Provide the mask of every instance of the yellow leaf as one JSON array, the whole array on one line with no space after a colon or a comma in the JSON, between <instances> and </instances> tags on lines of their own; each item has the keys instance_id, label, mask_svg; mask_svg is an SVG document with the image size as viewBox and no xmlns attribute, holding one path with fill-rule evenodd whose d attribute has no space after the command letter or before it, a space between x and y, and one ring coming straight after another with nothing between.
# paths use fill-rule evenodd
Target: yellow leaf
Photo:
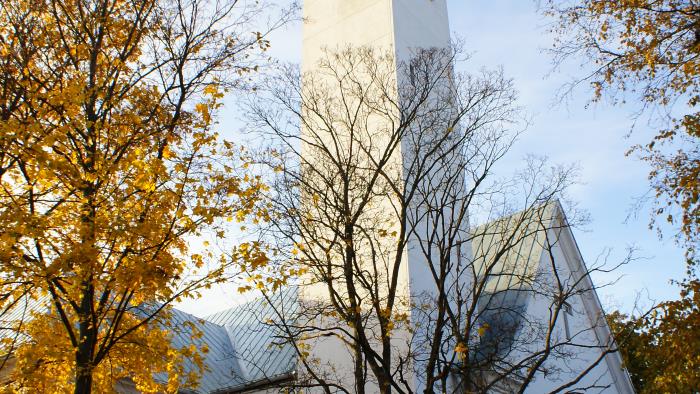
<instances>
[{"instance_id":1,"label":"yellow leaf","mask_svg":"<svg viewBox=\"0 0 700 394\"><path fill-rule=\"evenodd\" d=\"M478 331L478 335L481 336L485 335L485 334L488 330L489 329L489 325L485 323L479 327L477 331Z\"/></svg>"}]
</instances>

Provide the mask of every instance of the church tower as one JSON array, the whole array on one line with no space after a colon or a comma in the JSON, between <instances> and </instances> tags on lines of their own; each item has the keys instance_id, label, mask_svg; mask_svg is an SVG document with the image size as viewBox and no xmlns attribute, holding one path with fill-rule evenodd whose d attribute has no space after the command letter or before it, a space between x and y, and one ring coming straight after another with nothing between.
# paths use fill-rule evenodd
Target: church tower
<instances>
[{"instance_id":1,"label":"church tower","mask_svg":"<svg viewBox=\"0 0 700 394\"><path fill-rule=\"evenodd\" d=\"M416 48L448 48L450 43L450 34L446 0L304 0L304 20L302 66L304 70L313 69L324 48L333 49L349 46L370 46L381 49L395 51L398 60L406 60Z\"/></svg>"},{"instance_id":2,"label":"church tower","mask_svg":"<svg viewBox=\"0 0 700 394\"><path fill-rule=\"evenodd\" d=\"M393 62L393 77L397 86L406 75L400 72L400 64L409 64L418 51L436 49L450 51L450 34L446 0L305 0L303 10L302 86L309 83L307 75L318 76L319 61L328 61L328 53L361 48L370 48L378 53L389 54ZM409 320L406 327L416 326L413 301L433 291L435 285L421 248L420 241L416 235L407 235L408 244L400 254L403 262L398 272L375 279L389 281L396 279L398 283L398 295L405 301L404 308ZM327 336L313 340L310 352L317 364L329 368L346 387L352 387L352 373L342 373L353 369L352 352L346 344ZM300 299L323 300L329 297L327 287L318 282L300 291ZM408 177L406 166L408 156L417 157L402 145L393 155L393 160L399 176ZM415 341L415 332L393 333L399 343L402 337L408 345L397 344L397 348L408 349ZM396 207L389 196L380 201L378 210L380 214L393 211ZM409 371L405 379L415 392L422 391L420 380ZM370 117L364 128L380 130L386 125ZM372 136L371 146L381 145L383 136L379 132ZM404 93L395 85L393 95L400 102ZM379 245L378 249L386 248L391 256L392 240L383 245ZM317 132L307 130L311 127L307 124L302 126L302 135ZM313 162L313 154L310 148L306 160ZM301 196L311 201L317 197ZM400 119L403 114L396 114L395 118ZM420 366L413 366L413 371L418 370ZM442 225L448 228L452 223ZM314 138L302 138L306 141ZM449 212L445 217L450 218Z\"/></svg>"}]
</instances>

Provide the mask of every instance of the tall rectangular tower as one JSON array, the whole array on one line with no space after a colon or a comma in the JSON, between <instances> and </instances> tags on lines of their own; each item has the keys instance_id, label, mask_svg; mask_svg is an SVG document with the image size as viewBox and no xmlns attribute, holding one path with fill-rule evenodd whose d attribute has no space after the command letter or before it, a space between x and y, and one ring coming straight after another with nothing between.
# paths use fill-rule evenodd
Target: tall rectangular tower
<instances>
[{"instance_id":1,"label":"tall rectangular tower","mask_svg":"<svg viewBox=\"0 0 700 394\"><path fill-rule=\"evenodd\" d=\"M338 119L313 120L302 124L303 143L311 145L328 145L341 162L358 149L358 168L372 167L391 142L392 124L400 123L403 116L401 102L406 94L398 87L407 76L403 65L410 63L417 53L426 49L450 50L450 36L446 0L305 0L303 18L302 85L322 85L325 77L338 91L325 92L320 96L329 102L336 100L342 102L331 108L333 104L320 105L312 110L301 108L312 118L338 115ZM364 252L373 256L359 256L353 270L376 270L377 293L369 296L385 300L382 288L390 288L394 283L398 300L393 308L397 316L404 312L409 321L403 331L397 329L392 335L392 346L396 346L395 366L406 353L413 352L416 336L409 326L416 326L413 303L436 288L419 237L414 233L403 235L408 240L405 249L391 253L396 241L389 236L376 242L364 240ZM389 97L370 97L377 84L366 64L357 66L358 75L350 76L348 84L359 84L357 97L351 87L345 93L327 63L324 70L319 69L319 61L329 62L328 54L370 48L393 64L385 81L393 80L379 96L383 94ZM356 368L353 352L347 341L325 333L314 339L310 352L318 365L326 367L346 387L353 387L353 375L350 371ZM379 197L374 197L359 220L364 222L361 232L371 228L390 235L400 232L397 223L390 223L398 205L390 194L382 195L384 186L374 186ZM333 265L342 288L332 290L318 279L300 292L301 299L316 300L348 298L343 281L349 274L329 259L329 266ZM398 179L408 179L410 163L415 163L416 150L406 147L403 141L399 141L386 166L397 175ZM362 126L356 127L343 111L343 106L359 108L353 104L364 99L377 102L361 110L371 113L359 116ZM414 392L422 392L422 385L413 372L421 368L415 365L405 372L404 379ZM329 164L320 160L314 167L314 147L305 149L305 159L312 168ZM334 229L326 228L318 233L319 238L334 238ZM382 335L371 328L373 339L380 353ZM302 195L310 205L318 204L318 196ZM354 308L372 308L371 303L367 302ZM317 210L322 217L328 214L326 207ZM364 184L355 188L351 187L350 194L362 188ZM386 117L381 114L384 104L387 112ZM339 67L343 73L348 71L345 65ZM423 223L425 229L435 223ZM412 207L419 211L421 202ZM338 252L340 261L347 257ZM326 188L335 188L333 184L326 184ZM365 288L356 292L372 292ZM362 287L362 280L353 286ZM323 255L322 246L316 253ZM346 332L351 332L353 328L348 326ZM386 227L379 229L384 221Z\"/></svg>"},{"instance_id":2,"label":"tall rectangular tower","mask_svg":"<svg viewBox=\"0 0 700 394\"><path fill-rule=\"evenodd\" d=\"M385 50L394 50L398 59L405 60L415 48L448 48L450 41L450 34L446 1L442 0L305 0L303 13L304 19L302 67L305 70L313 69L324 48L331 50L342 49L348 46L370 46Z\"/></svg>"}]
</instances>

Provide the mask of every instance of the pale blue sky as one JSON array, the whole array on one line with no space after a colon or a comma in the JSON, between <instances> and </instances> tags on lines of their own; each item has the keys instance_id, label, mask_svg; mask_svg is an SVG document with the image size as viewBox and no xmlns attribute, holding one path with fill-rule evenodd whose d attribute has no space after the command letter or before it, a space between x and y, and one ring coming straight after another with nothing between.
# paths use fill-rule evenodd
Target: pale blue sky
<instances>
[{"instance_id":1,"label":"pale blue sky","mask_svg":"<svg viewBox=\"0 0 700 394\"><path fill-rule=\"evenodd\" d=\"M521 101L534 116L533 123L511 154L511 159L517 159L527 153L545 154L555 162L578 163L581 170L581 184L572 190L572 197L589 212L592 220L586 231L575 231L576 238L586 261L591 264L607 248L612 248L611 262L618 261L624 256L626 248L633 245L639 248L637 255L643 258L623 267L615 274L593 278L600 283L622 277L615 285L600 291L603 304L630 309L638 292L644 291L643 298L666 299L678 297L678 290L668 282L672 278L681 278L685 268L682 251L669 239L659 240L656 234L648 229L648 207L643 208L638 217L626 220L636 200L648 191L647 168L641 161L623 155L627 148L635 142L647 142L650 130L638 129L627 140L633 107L621 108L602 104L585 109L591 92L584 89L575 92L570 102L553 105L558 89L573 77L584 73L575 63L551 74L551 57L541 49L552 47L552 38L547 32L546 24L550 22L537 13L534 1L509 1L503 0L481 1L448 0L451 14L451 30L465 39L467 47L473 49L474 55L471 60L475 66L493 67L502 65L506 74L512 77L521 95Z\"/></svg>"},{"instance_id":2,"label":"pale blue sky","mask_svg":"<svg viewBox=\"0 0 700 394\"><path fill-rule=\"evenodd\" d=\"M520 93L520 103L532 116L532 122L499 170L499 175L506 176L518 166L526 154L546 155L555 163L576 163L580 167L580 183L571 190L571 197L587 210L592 220L585 229L575 229L575 235L585 260L590 264L608 249L612 249L608 258L611 263L621 260L630 246L637 246L639 259L611 274L594 276L594 281L600 284L619 279L615 284L598 291L604 306L631 309L638 294L642 291L642 302L648 305L650 299L658 300L676 298L679 290L669 283L671 278L682 278L684 270L683 252L669 239L659 240L655 233L648 229L648 206L639 213L639 217L626 220L636 200L648 191L647 167L638 160L623 155L633 142L646 142L650 132L641 128L626 139L634 107L620 108L601 104L585 109L590 92L584 89L575 92L570 101L553 105L557 90L574 76L583 73L575 63L551 74L551 58L541 49L551 47L552 39L547 32L545 19L537 13L535 1L511 0L448 0L451 29L456 36L464 40L467 51L473 55L464 68L470 70L502 66L507 77L511 77ZM301 22L273 34L271 54L284 61L299 62L301 51ZM221 116L221 128L232 127L235 114L226 113ZM235 292L230 289L218 289L222 298L235 297ZM234 111L229 106L223 111ZM197 308L185 308L196 312Z\"/></svg>"},{"instance_id":3,"label":"pale blue sky","mask_svg":"<svg viewBox=\"0 0 700 394\"><path fill-rule=\"evenodd\" d=\"M553 162L579 164L582 183L572 190L572 197L589 212L592 220L585 231L575 230L575 235L585 260L590 264L607 248L612 248L610 262L620 261L629 246L638 246L637 256L643 258L623 267L613 275L599 275L593 279L602 284L623 275L615 285L599 291L603 304L630 309L638 292L643 291L643 299L667 299L678 297L678 290L668 282L672 278L680 279L684 272L683 252L669 239L659 240L655 232L648 229L649 207L645 207L636 218L627 219L636 200L648 191L647 166L636 159L623 155L634 142L648 142L651 130L636 129L630 138L625 138L630 129L633 107L620 108L602 104L585 108L591 92L584 88L575 92L570 101L554 104L557 92L568 80L584 73L575 62L552 74L551 57L542 50L552 46L552 38L547 31L548 21L538 14L534 1L493 0L489 1L449 0L451 31L464 39L468 49L475 52L471 60L474 67L495 67L502 65L506 74L514 79L515 85L521 94L521 102L534 117L533 123L512 152L508 160L517 160L527 153L549 156Z\"/></svg>"}]
</instances>

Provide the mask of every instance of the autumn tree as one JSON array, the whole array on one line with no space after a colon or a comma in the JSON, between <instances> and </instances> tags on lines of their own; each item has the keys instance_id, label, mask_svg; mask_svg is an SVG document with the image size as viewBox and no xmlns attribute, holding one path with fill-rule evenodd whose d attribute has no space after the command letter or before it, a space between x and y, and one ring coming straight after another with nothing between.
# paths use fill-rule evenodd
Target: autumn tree
<instances>
[{"instance_id":1,"label":"autumn tree","mask_svg":"<svg viewBox=\"0 0 700 394\"><path fill-rule=\"evenodd\" d=\"M252 130L265 136L270 144L257 159L269 169L265 200L273 220L260 229L279 276L302 275L298 282L299 312L279 310L276 318L261 322L278 328L278 344L294 348L299 364L297 379L290 386L330 393L486 392L523 392L536 381L547 380L551 393L577 389L600 389L596 368L617 350L602 319L581 319L564 330L572 308L583 314L582 299L592 299L595 289L588 275L597 268L568 271L557 249L562 242L574 242L567 235L572 222L565 220L557 198L563 196L574 175L569 168L552 166L534 158L513 180L497 180L492 169L507 152L520 131L522 116L512 84L499 70L474 75L455 73L456 50L420 49L410 61L396 61L393 54L367 48L351 48L326 52L312 70L304 73L290 65L262 83L248 108ZM262 288L271 300L281 284L271 275L250 274L251 286ZM576 359L586 366L578 370L561 361ZM529 309L528 304L542 301L543 309Z\"/></svg>"},{"instance_id":2,"label":"autumn tree","mask_svg":"<svg viewBox=\"0 0 700 394\"><path fill-rule=\"evenodd\" d=\"M240 87L249 73L257 68L268 45L267 32L285 20L270 19L270 26L255 26L256 18L268 5L264 2L180 0L11 0L0 3L0 293L0 305L5 317L24 317L18 320L3 319L3 373L6 391L39 392L111 392L118 382L130 381L142 392L174 392L181 385L196 385L196 370L183 370L182 358L198 362L197 327L172 327L168 314L174 300L196 296L202 288L225 279L233 262L189 247L188 239L203 235L224 236L224 222L262 213L254 208L262 183L242 170L245 153L238 147L217 137L214 120L225 90ZM193 346L178 349L171 345L172 329L193 335Z\"/></svg>"},{"instance_id":3,"label":"autumn tree","mask_svg":"<svg viewBox=\"0 0 700 394\"><path fill-rule=\"evenodd\" d=\"M638 393L694 393L700 385L700 308L700 282L694 280L684 284L679 300L663 302L650 311L638 316L630 315L614 312L608 316L611 328L620 346L622 356Z\"/></svg>"},{"instance_id":4,"label":"autumn tree","mask_svg":"<svg viewBox=\"0 0 700 394\"><path fill-rule=\"evenodd\" d=\"M649 176L655 195L655 215L680 228L681 239L687 249L688 277L680 282L681 299L659 304L650 317L629 317L618 312L612 314L618 337L630 337L619 341L635 384L640 392L690 392L697 387L696 349L697 315L697 254L700 241L700 133L698 105L700 97L699 63L700 45L700 3L685 0L601 1L597 0L551 1L547 0L545 11L558 20L554 29L558 39L553 51L557 63L574 56L584 55L591 72L574 83L589 82L594 90L594 101L607 95L618 100L631 92L641 103L642 113L647 112L658 131L651 142L633 147L630 153L639 153L652 168Z\"/></svg>"},{"instance_id":5,"label":"autumn tree","mask_svg":"<svg viewBox=\"0 0 700 394\"><path fill-rule=\"evenodd\" d=\"M700 132L698 105L700 101L700 5L696 1L680 0L647 0L639 1L617 0L573 0L561 1L548 0L543 3L545 12L556 20L553 30L558 38L552 50L557 64L567 59L580 56L589 72L574 82L571 87L588 82L593 89L593 100L597 101L607 96L623 101L626 93L631 93L651 116L652 124L660 127L653 139L647 143L633 147L630 153L639 153L651 167L649 177L656 196L655 215L679 227L687 243L689 262L692 263L700 238Z\"/></svg>"}]
</instances>

